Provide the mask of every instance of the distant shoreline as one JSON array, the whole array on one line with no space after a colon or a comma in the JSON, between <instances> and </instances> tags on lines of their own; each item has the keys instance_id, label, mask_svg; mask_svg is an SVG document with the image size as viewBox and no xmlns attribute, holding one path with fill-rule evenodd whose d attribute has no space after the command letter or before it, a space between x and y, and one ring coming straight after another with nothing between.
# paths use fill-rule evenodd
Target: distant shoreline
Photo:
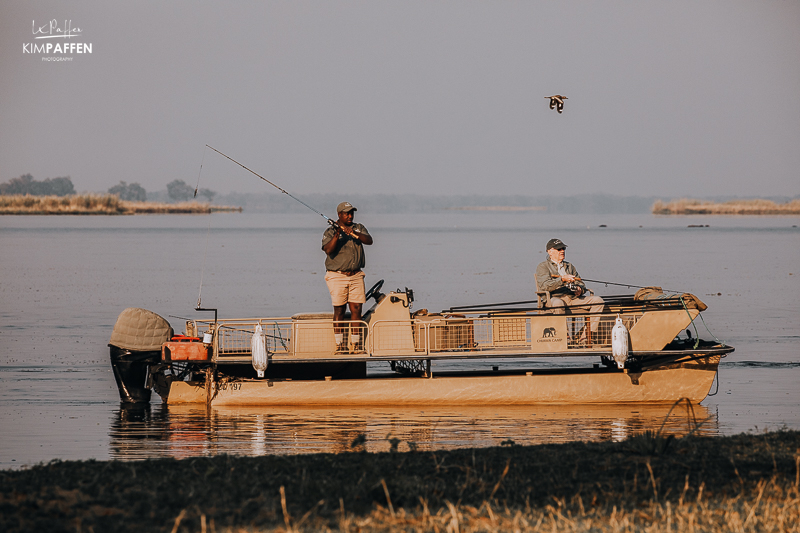
<instances>
[{"instance_id":1,"label":"distant shoreline","mask_svg":"<svg viewBox=\"0 0 800 533\"><path fill-rule=\"evenodd\" d=\"M652 213L659 215L796 215L800 214L800 200L793 200L782 205L769 200L762 199L740 200L721 203L691 199L682 199L666 203L659 200L653 204Z\"/></svg>"},{"instance_id":2,"label":"distant shoreline","mask_svg":"<svg viewBox=\"0 0 800 533\"><path fill-rule=\"evenodd\" d=\"M242 207L212 205L207 203L185 202L173 204L154 202L137 202L121 200L116 195L102 195L86 194L60 197L56 196L40 196L22 195L0 196L0 215L125 215L148 214L207 214L215 212L242 212Z\"/></svg>"}]
</instances>

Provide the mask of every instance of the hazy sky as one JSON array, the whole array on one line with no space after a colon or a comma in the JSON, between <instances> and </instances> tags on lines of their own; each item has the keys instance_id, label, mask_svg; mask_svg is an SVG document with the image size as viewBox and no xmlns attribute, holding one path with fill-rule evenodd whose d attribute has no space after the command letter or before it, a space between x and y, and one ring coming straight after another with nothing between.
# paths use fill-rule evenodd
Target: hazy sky
<instances>
[{"instance_id":1,"label":"hazy sky","mask_svg":"<svg viewBox=\"0 0 800 533\"><path fill-rule=\"evenodd\" d=\"M0 182L29 172L37 179L70 175L78 191L104 191L122 179L157 191L176 178L194 185L204 157L201 186L220 192L260 192L269 186L204 147L207 142L294 193L572 194L600 192L671 197L717 195L795 195L800 193L800 0L716 1L250 1L70 1L0 0ZM25 43L66 42L92 44L92 54L25 53ZM82 30L75 38L34 39L34 30L53 21ZM557 93L569 96L562 115L550 110L545 96ZM56 56L74 58L71 62L41 61Z\"/></svg>"}]
</instances>

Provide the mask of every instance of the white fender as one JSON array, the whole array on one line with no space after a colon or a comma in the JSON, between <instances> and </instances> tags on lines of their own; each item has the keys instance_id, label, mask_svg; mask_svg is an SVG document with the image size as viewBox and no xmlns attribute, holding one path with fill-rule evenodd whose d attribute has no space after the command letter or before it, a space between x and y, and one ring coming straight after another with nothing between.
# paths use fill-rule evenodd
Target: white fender
<instances>
[{"instance_id":1,"label":"white fender","mask_svg":"<svg viewBox=\"0 0 800 533\"><path fill-rule=\"evenodd\" d=\"M253 335L251 339L252 365L257 372L259 378L263 378L268 363L267 354L265 346L262 328L259 323L256 327Z\"/></svg>"},{"instance_id":2,"label":"white fender","mask_svg":"<svg viewBox=\"0 0 800 533\"><path fill-rule=\"evenodd\" d=\"M617 364L619 369L623 369L628 356L628 332L622 320L618 314L615 325L612 329L611 335L612 353L613 357Z\"/></svg>"}]
</instances>

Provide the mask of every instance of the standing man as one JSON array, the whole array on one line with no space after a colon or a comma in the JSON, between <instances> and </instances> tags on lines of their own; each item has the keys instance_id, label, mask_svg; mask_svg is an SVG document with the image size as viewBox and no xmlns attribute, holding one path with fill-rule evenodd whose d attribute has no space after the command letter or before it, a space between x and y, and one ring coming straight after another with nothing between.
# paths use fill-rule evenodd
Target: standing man
<instances>
[{"instance_id":1,"label":"standing man","mask_svg":"<svg viewBox=\"0 0 800 533\"><path fill-rule=\"evenodd\" d=\"M338 352L348 351L344 336L347 327L343 321L348 303L351 312L350 321L355 322L361 321L362 306L366 302L364 276L365 257L363 245L371 245L373 240L366 227L353 221L356 208L348 202L342 202L337 207L338 221L324 232L322 240L322 250L328 255L325 262L326 270L325 280L331 295L334 312L334 333ZM362 350L362 328L357 326L351 329L349 343L354 351Z\"/></svg>"},{"instance_id":2,"label":"standing man","mask_svg":"<svg viewBox=\"0 0 800 533\"><path fill-rule=\"evenodd\" d=\"M604 308L604 300L588 292L575 267L565 260L565 250L567 246L559 239L552 239L547 242L546 249L549 258L538 265L535 276L540 291L550 291L550 301L549 306L554 308L554 314L564 314L565 306L583 311L594 313L601 313ZM599 326L600 315L594 315L589 318L590 328L585 328L580 340L585 340L587 345L591 345L592 339L592 333L596 333Z\"/></svg>"}]
</instances>

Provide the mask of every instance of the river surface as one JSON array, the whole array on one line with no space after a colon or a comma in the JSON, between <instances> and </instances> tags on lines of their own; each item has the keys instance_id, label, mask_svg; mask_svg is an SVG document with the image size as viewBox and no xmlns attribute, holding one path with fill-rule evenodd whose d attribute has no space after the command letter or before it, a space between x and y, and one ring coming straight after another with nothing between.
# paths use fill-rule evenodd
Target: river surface
<instances>
[{"instance_id":1,"label":"river surface","mask_svg":"<svg viewBox=\"0 0 800 533\"><path fill-rule=\"evenodd\" d=\"M349 450L357 437L369 451L496 446L509 441L521 444L620 439L646 429L719 435L800 426L800 217L728 217L625 215L556 215L544 213L465 212L395 215L358 213L356 220L367 225L376 243L367 249L367 285L385 278L384 290L409 287L415 291L415 307L438 311L452 306L533 299L535 266L545 258L544 244L555 236L568 243L567 257L586 278L694 293L710 306L698 325L702 339L718 338L737 349L723 360L712 393L700 406L551 406L468 408L219 408L162 406L156 394L149 408L122 409L109 363L107 343L118 314L127 307L144 307L168 318L177 332L183 331L183 317L209 318L193 311L200 296L204 307L218 307L221 317L278 316L330 310L320 243L325 221L315 215L242 214L125 216L2 216L0 224L0 468L18 468L55 459L133 459L220 454L291 454ZM619 287L589 284L599 296L632 292Z\"/></svg>"}]
</instances>

